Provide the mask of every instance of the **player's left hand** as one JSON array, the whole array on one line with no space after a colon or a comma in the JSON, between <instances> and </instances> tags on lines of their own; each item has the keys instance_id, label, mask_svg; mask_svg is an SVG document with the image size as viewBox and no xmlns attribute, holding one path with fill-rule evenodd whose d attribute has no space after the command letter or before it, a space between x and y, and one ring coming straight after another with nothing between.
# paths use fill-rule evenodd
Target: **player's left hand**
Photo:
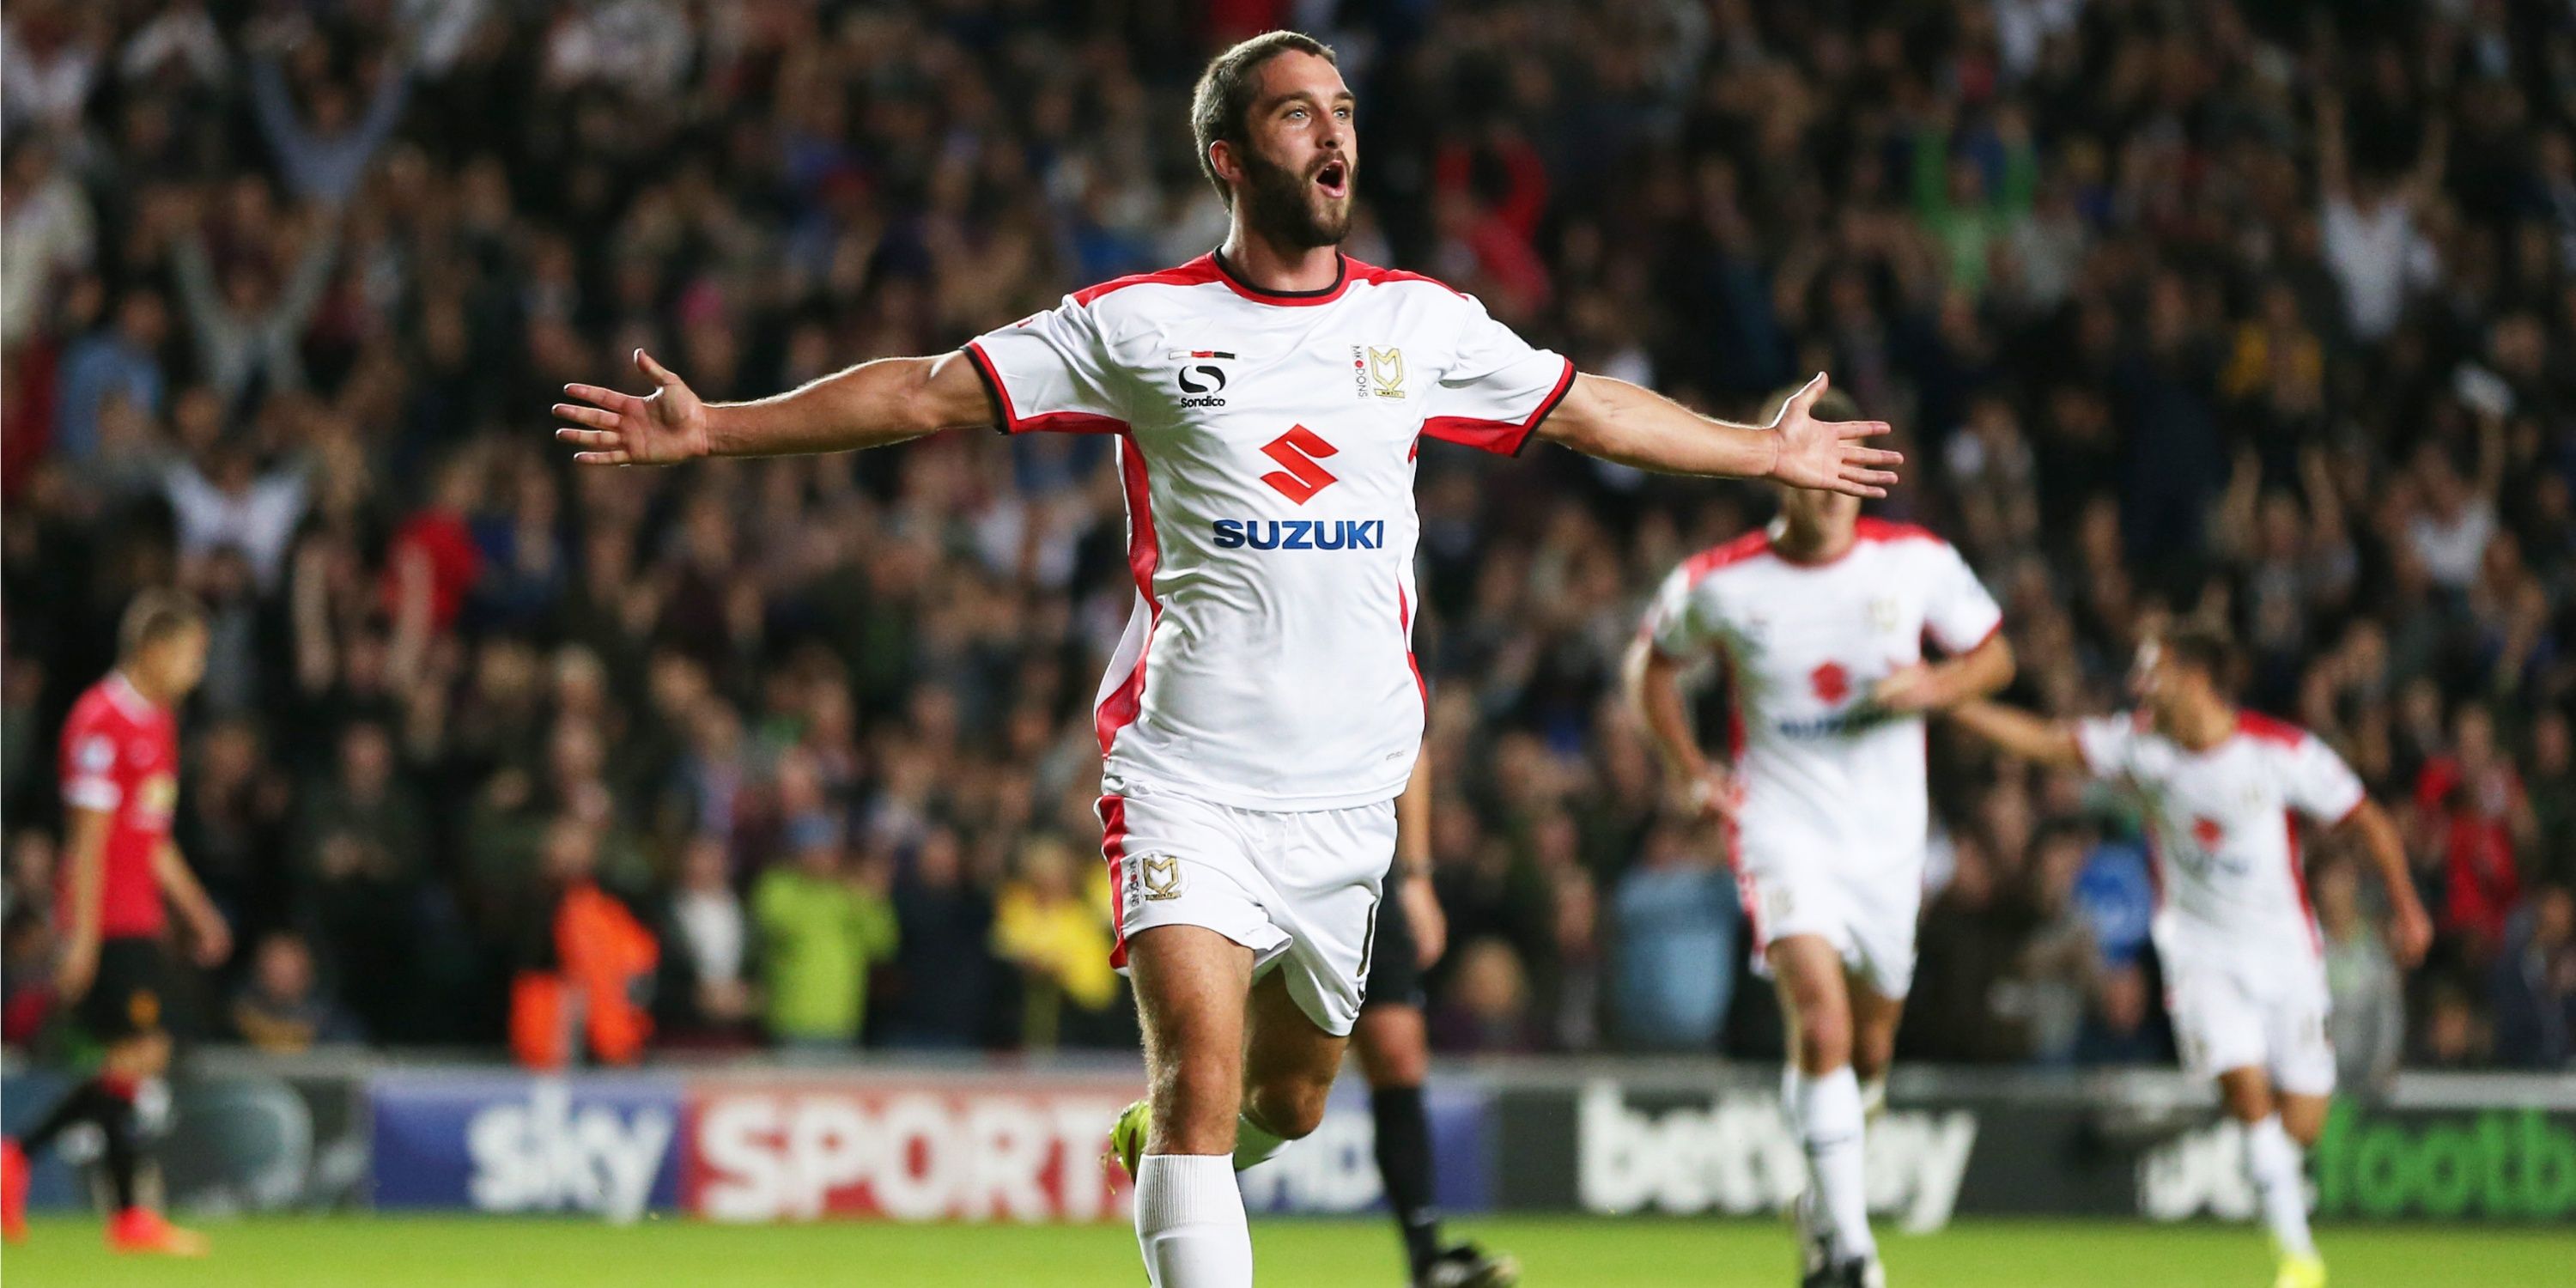
<instances>
[{"instance_id":1,"label":"player's left hand","mask_svg":"<svg viewBox=\"0 0 2576 1288\"><path fill-rule=\"evenodd\" d=\"M1427 970L1437 963L1445 952L1446 934L1445 914L1438 901L1432 881L1426 875L1402 878L1397 892L1409 922L1415 942L1418 968Z\"/></svg>"},{"instance_id":2,"label":"player's left hand","mask_svg":"<svg viewBox=\"0 0 2576 1288\"><path fill-rule=\"evenodd\" d=\"M1911 714L1939 709L1948 706L1952 698L1943 673L1931 665L1918 662L1904 666L1883 679L1873 688L1871 699L1874 705L1890 713Z\"/></svg>"},{"instance_id":3,"label":"player's left hand","mask_svg":"<svg viewBox=\"0 0 2576 1288\"><path fill-rule=\"evenodd\" d=\"M2411 897L2398 902L2398 906L2393 910L2387 930L2387 937L2392 955L2400 967L2410 968L2420 964L2428 950L2433 936L2430 920L2419 902Z\"/></svg>"},{"instance_id":4,"label":"player's left hand","mask_svg":"<svg viewBox=\"0 0 2576 1288\"><path fill-rule=\"evenodd\" d=\"M1902 462L1902 453L1866 446L1860 440L1890 432L1890 425L1875 421L1828 422L1815 419L1811 407L1829 386L1827 376L1821 372L1787 400L1769 428L1781 436L1770 477L1785 484L1870 498L1881 497L1899 478L1890 468Z\"/></svg>"}]
</instances>

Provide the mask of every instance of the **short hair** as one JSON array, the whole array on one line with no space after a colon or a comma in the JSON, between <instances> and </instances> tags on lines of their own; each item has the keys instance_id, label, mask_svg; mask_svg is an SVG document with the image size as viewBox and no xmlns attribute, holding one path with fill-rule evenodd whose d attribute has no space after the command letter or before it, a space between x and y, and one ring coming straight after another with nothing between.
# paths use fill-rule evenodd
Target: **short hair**
<instances>
[{"instance_id":1,"label":"short hair","mask_svg":"<svg viewBox=\"0 0 2576 1288\"><path fill-rule=\"evenodd\" d=\"M147 648L191 629L202 629L206 622L206 610L192 597L174 590L156 588L143 591L129 604L121 620L119 632L120 660L130 660Z\"/></svg>"},{"instance_id":2,"label":"short hair","mask_svg":"<svg viewBox=\"0 0 2576 1288\"><path fill-rule=\"evenodd\" d=\"M1233 195L1213 164L1210 152L1213 143L1221 139L1243 147L1248 141L1248 117L1258 86L1255 73L1275 56L1293 51L1311 54L1338 65L1333 48L1303 33L1276 29L1241 41L1210 60L1193 91L1191 118L1200 169L1229 206Z\"/></svg>"},{"instance_id":3,"label":"short hair","mask_svg":"<svg viewBox=\"0 0 2576 1288\"><path fill-rule=\"evenodd\" d=\"M1826 421L1850 421L1863 419L1857 403L1841 388L1830 386L1818 397L1811 410L1815 418ZM1756 424L1768 424L1779 416L1788 400L1805 387L1804 382L1775 390L1766 397Z\"/></svg>"},{"instance_id":4,"label":"short hair","mask_svg":"<svg viewBox=\"0 0 2576 1288\"><path fill-rule=\"evenodd\" d=\"M2223 690L2231 685L2235 667L2236 651L2231 640L2221 631L2207 626L2188 624L2170 627L2159 635L2158 643L2167 655L2202 673Z\"/></svg>"}]
</instances>

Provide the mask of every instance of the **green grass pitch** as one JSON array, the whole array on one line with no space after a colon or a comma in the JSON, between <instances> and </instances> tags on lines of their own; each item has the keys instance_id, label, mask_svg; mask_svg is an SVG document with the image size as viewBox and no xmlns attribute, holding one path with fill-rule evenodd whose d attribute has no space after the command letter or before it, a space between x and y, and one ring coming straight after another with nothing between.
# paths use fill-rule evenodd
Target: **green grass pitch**
<instances>
[{"instance_id":1,"label":"green grass pitch","mask_svg":"<svg viewBox=\"0 0 2576 1288\"><path fill-rule=\"evenodd\" d=\"M345 1216L207 1224L216 1254L197 1264L123 1259L104 1252L94 1222L56 1218L38 1221L29 1242L0 1253L0 1275L11 1288L795 1288L1017 1285L1142 1288L1131 1235L1117 1224L1088 1227L847 1224L741 1227L665 1218L622 1229L579 1221ZM2249 1228L2205 1224L2158 1228L2134 1223L1977 1221L1932 1236L1888 1236L1884 1250L1894 1288L2265 1288L2271 1267L2261 1234ZM1781 1288L1794 1283L1788 1234L1777 1222L1540 1219L1461 1221L1458 1231L1519 1254L1532 1288ZM2576 1234L2562 1228L2326 1227L2319 1236L2336 1288L2562 1288L2576 1281ZM1267 1220L1254 1226L1263 1285L1402 1288L1392 1229L1377 1221Z\"/></svg>"}]
</instances>

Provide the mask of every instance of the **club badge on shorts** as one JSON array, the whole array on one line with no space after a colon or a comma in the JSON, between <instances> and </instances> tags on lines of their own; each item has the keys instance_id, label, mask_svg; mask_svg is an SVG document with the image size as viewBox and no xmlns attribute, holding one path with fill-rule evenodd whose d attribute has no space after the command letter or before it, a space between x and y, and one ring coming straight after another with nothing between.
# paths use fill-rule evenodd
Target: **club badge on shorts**
<instances>
[{"instance_id":1,"label":"club badge on shorts","mask_svg":"<svg viewBox=\"0 0 2576 1288\"><path fill-rule=\"evenodd\" d=\"M1143 898L1156 901L1174 898L1181 894L1182 880L1177 858L1170 855L1145 855L1136 860L1137 883Z\"/></svg>"}]
</instances>

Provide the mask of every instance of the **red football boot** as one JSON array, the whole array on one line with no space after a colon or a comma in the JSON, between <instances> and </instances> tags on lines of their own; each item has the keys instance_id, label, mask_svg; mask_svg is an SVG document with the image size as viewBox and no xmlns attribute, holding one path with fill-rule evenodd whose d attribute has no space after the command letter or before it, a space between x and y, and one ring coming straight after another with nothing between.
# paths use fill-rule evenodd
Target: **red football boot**
<instances>
[{"instance_id":1,"label":"red football boot","mask_svg":"<svg viewBox=\"0 0 2576 1288\"><path fill-rule=\"evenodd\" d=\"M147 1208L138 1206L125 1209L112 1218L107 1228L107 1242L112 1252L180 1257L202 1257L210 1250L209 1241L201 1234L172 1225L158 1213Z\"/></svg>"},{"instance_id":2,"label":"red football boot","mask_svg":"<svg viewBox=\"0 0 2576 1288\"><path fill-rule=\"evenodd\" d=\"M23 1241L26 1235L26 1204L29 1185L29 1162L18 1142L13 1139L0 1139L0 1238L12 1243Z\"/></svg>"}]
</instances>

